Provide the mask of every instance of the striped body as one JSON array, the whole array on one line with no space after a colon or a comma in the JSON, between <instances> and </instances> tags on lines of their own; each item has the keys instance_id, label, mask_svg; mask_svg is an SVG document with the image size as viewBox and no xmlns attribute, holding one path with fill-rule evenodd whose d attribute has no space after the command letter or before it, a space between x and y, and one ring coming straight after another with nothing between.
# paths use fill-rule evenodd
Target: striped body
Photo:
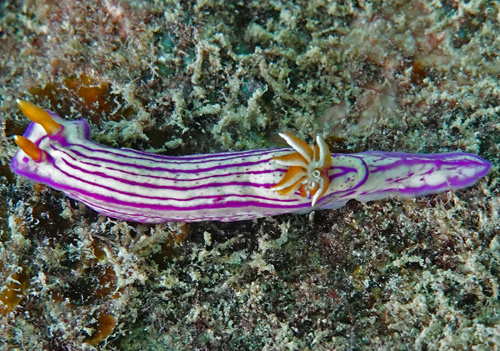
<instances>
[{"instance_id":1,"label":"striped body","mask_svg":"<svg viewBox=\"0 0 500 351\"><path fill-rule=\"evenodd\" d=\"M271 187L279 182L288 169L271 159L292 153L292 148L266 149L175 157L165 156L128 149L116 149L97 144L89 139L89 128L85 120L65 121L56 114L48 111L52 118L63 127L62 131L50 137L40 125L32 123L24 135L48 155L44 162L34 161L21 150L16 153L11 164L12 169L18 174L62 191L68 196L81 201L101 214L111 217L138 222L157 223L168 221L184 221L188 222L209 220L226 221L245 220L294 212L307 212L313 209L310 198L301 196L299 192L282 195ZM338 208L351 199L368 201L395 194L403 196L416 196L469 186L487 173L490 166L488 162L475 155L460 153L430 155L375 152L367 152L356 154L332 154L332 164L326 172L330 182L327 190L314 208Z\"/></svg>"}]
</instances>

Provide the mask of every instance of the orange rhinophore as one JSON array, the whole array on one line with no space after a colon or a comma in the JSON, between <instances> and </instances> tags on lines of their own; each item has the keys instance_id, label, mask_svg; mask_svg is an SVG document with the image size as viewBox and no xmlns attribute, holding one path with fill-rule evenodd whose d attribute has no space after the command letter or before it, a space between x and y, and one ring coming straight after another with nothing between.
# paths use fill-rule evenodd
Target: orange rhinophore
<instances>
[{"instance_id":1,"label":"orange rhinophore","mask_svg":"<svg viewBox=\"0 0 500 351\"><path fill-rule=\"evenodd\" d=\"M52 136L58 133L63 127L53 119L47 111L27 101L22 100L18 99L17 102L19 108L26 117L33 122L40 124L45 130L48 135Z\"/></svg>"},{"instance_id":2,"label":"orange rhinophore","mask_svg":"<svg viewBox=\"0 0 500 351\"><path fill-rule=\"evenodd\" d=\"M39 149L32 141L22 136L16 135L15 137L14 135L14 140L17 145L21 149L31 158L36 162L40 162L45 160L46 158L45 153L44 151Z\"/></svg>"}]
</instances>

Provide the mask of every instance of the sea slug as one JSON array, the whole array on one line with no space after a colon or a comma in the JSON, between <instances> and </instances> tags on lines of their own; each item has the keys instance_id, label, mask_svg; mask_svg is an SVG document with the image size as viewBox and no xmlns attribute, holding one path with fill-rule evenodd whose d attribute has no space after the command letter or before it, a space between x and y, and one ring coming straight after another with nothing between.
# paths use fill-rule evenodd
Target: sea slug
<instances>
[{"instance_id":1,"label":"sea slug","mask_svg":"<svg viewBox=\"0 0 500 351\"><path fill-rule=\"evenodd\" d=\"M478 156L466 153L419 154L371 151L354 154L331 154L326 143L318 136L317 145L311 146L290 134L280 134L292 148L279 148L180 156L166 156L123 148L117 149L101 145L89 139L89 125L83 120L72 121L64 120L55 113L36 106L26 101L18 101L19 108L32 122L23 136L16 136L15 140L20 148L11 161L11 168L15 173L63 192L68 196L84 203L101 214L115 218L139 222L158 223L169 221L230 221L245 220L288 213L306 213L312 210L339 208L349 200L370 201L394 195L405 197L418 196L471 186L489 171L490 163Z\"/></svg>"}]
</instances>

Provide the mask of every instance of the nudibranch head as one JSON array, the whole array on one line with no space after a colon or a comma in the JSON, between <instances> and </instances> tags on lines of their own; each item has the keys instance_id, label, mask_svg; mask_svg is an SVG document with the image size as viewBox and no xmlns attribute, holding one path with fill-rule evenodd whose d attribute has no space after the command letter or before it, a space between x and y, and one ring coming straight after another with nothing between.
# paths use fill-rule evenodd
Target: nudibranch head
<instances>
[{"instance_id":1,"label":"nudibranch head","mask_svg":"<svg viewBox=\"0 0 500 351\"><path fill-rule=\"evenodd\" d=\"M45 110L29 102L21 100L17 100L17 104L24 116L28 118L32 122L26 131L23 136L15 135L14 140L20 150L16 154L11 163L11 167L14 172L20 175L45 184L50 184L54 175L54 170L52 166L54 162L53 151L50 145L58 145L63 146L68 144L77 143L82 139L87 139L89 135L89 126L84 120L72 121L65 121L55 113L51 111Z\"/></svg>"},{"instance_id":2,"label":"nudibranch head","mask_svg":"<svg viewBox=\"0 0 500 351\"><path fill-rule=\"evenodd\" d=\"M17 99L18 106L24 115L33 122L43 128L42 131L44 131L49 138L57 138L57 135L63 130L63 126L53 119L51 115L45 110L27 101ZM48 157L47 152L41 149L30 139L24 136L14 135L14 141L25 154L31 158L32 162L38 163L47 161Z\"/></svg>"},{"instance_id":3,"label":"nudibranch head","mask_svg":"<svg viewBox=\"0 0 500 351\"><path fill-rule=\"evenodd\" d=\"M312 206L315 206L328 189L330 183L328 173L332 160L329 149L325 141L319 136L316 137L317 145L312 146L288 133L280 133L279 135L292 147L297 151L283 156L274 157L272 160L278 164L290 167L283 178L275 185L272 188L278 191L282 196L299 190L302 197L312 197Z\"/></svg>"}]
</instances>

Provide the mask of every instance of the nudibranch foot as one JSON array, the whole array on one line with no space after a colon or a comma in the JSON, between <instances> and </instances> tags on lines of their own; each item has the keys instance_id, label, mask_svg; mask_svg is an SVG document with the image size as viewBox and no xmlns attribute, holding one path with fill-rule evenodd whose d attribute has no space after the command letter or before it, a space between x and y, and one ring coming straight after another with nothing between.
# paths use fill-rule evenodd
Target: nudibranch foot
<instances>
[{"instance_id":1,"label":"nudibranch foot","mask_svg":"<svg viewBox=\"0 0 500 351\"><path fill-rule=\"evenodd\" d=\"M369 201L393 195L417 196L470 186L489 171L490 164L478 156L464 153L437 154L433 155L380 152L365 152L354 154L331 154L322 137L316 137L317 145L311 146L290 134L280 134L292 148L263 149L176 157L161 155L124 148L117 149L98 144L89 139L89 125L83 120L64 120L55 113L38 107L25 101L19 101L19 108L32 122L22 137L16 135L15 140L19 147L11 162L11 168L17 174L61 191L71 198L81 201L101 214L119 219L149 223L159 223L169 221L183 221L187 222L213 220L222 221L246 220L289 213L304 213L316 209L340 207L351 199Z\"/></svg>"}]
</instances>

